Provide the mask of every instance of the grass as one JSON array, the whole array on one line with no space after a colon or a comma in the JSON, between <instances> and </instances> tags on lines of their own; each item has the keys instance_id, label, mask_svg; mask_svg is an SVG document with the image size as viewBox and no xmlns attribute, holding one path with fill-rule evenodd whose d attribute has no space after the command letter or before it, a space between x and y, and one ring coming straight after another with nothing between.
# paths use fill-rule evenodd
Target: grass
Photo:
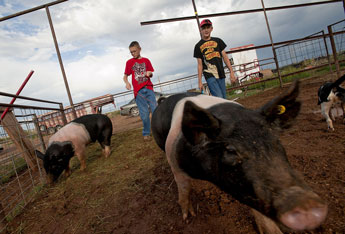
<instances>
[{"instance_id":1,"label":"grass","mask_svg":"<svg viewBox=\"0 0 345 234\"><path fill-rule=\"evenodd\" d=\"M0 178L0 184L6 183L10 181L15 175L16 177L16 172L19 174L23 171L27 169L28 167L25 160L23 158L19 157L19 158L14 159L14 166L12 162L7 163L0 166L0 173L1 171Z\"/></svg>"},{"instance_id":2,"label":"grass","mask_svg":"<svg viewBox=\"0 0 345 234\"><path fill-rule=\"evenodd\" d=\"M118 111L115 111L107 113L105 114L110 118L112 118L116 116L120 115L120 110L116 110Z\"/></svg>"},{"instance_id":3,"label":"grass","mask_svg":"<svg viewBox=\"0 0 345 234\"><path fill-rule=\"evenodd\" d=\"M297 79L302 79L309 78L315 76L320 76L332 73L329 66L325 66L314 70L310 70L290 75L287 74L293 73L301 70L302 69L294 67L290 65L285 67L281 68L281 75L286 75L282 79L283 84L289 83ZM277 87L279 87L280 83L278 79L274 79L276 80L271 80L261 83L250 85L246 87L241 89L243 93L237 94L235 93L235 89L227 93L228 99L232 99L241 98L241 97L254 95L266 89ZM341 70L345 68L345 61L339 64ZM332 65L332 72L336 71L335 65ZM254 81L247 81L243 84L249 84ZM273 76L279 76L275 72ZM227 86L227 88L231 88L231 86Z\"/></svg>"},{"instance_id":4,"label":"grass","mask_svg":"<svg viewBox=\"0 0 345 234\"><path fill-rule=\"evenodd\" d=\"M105 210L109 208L107 204L116 204L121 206L121 199L127 199L126 194L135 194L146 189L142 184L151 184L155 179L153 171L157 163L157 159L163 161L162 152L153 141L147 144L138 143L138 139L142 139L142 128L135 129L113 135L111 147L112 151L108 159L102 155L102 149L98 143L93 143L88 146L87 151L87 167L85 171L80 171L80 164L77 158L73 157L71 161L71 168L72 174L67 178L63 175L60 176L58 183L52 186L44 186L37 189L30 207L23 212L23 203L16 209L10 219L21 213L25 216L27 215L28 222L20 223L17 230L10 230L15 233L28 232L29 228L31 217L38 217L44 212L54 212L58 217L62 217L66 215L66 204L68 204L68 210L74 210L74 212L86 212L85 210L95 211L91 213L80 214L85 218L77 222L73 220L66 223L63 229L70 233L85 225L89 226L99 228L101 222L105 222L105 217L96 217L95 214L105 214Z\"/></svg>"},{"instance_id":5,"label":"grass","mask_svg":"<svg viewBox=\"0 0 345 234\"><path fill-rule=\"evenodd\" d=\"M24 201L21 201L16 205L14 209L12 209L10 213L6 216L6 220L9 222L13 220L15 217L23 212L25 205ZM36 185L38 186L34 186L32 190L31 189L27 195L26 193L26 198L28 199L33 198L42 191L43 187L42 185Z\"/></svg>"},{"instance_id":6,"label":"grass","mask_svg":"<svg viewBox=\"0 0 345 234\"><path fill-rule=\"evenodd\" d=\"M92 193L90 184L99 182L102 189L102 197L96 196L89 198L87 204L94 209L100 208L103 203L104 205L104 200L108 199L126 191L136 191L139 189L136 184L135 180L146 177L143 174L149 173L154 164L151 157L159 155L160 151L154 143L148 145L136 144L132 139L141 139L141 129L137 129L115 134L112 138L112 146L111 144L112 153L106 160L102 154L101 148L98 143L90 144L87 150L87 167L85 173L79 170L80 164L77 158L73 156L71 163L72 175L66 180L63 175L59 183L50 192L52 196L58 196L65 191L73 191L72 197L85 197L85 191ZM102 178L109 178L106 181ZM73 189L68 187L73 186ZM117 188L114 190L114 185ZM76 184L81 186L74 186Z\"/></svg>"}]
</instances>

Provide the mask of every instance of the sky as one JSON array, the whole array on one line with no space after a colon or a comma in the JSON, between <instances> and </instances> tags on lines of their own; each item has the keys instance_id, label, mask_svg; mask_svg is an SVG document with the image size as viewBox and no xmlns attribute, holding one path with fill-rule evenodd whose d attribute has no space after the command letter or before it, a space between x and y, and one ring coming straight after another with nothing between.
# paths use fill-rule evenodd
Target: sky
<instances>
[{"instance_id":1,"label":"sky","mask_svg":"<svg viewBox=\"0 0 345 234\"><path fill-rule=\"evenodd\" d=\"M138 40L142 48L141 55L150 59L155 70L152 80L154 84L165 81L197 74L196 60L193 56L194 46L200 38L196 21L192 20L142 26L139 22L195 15L191 0L138 0L134 1L104 0L70 0L65 2L49 7L72 98L75 103L106 94L113 94L126 91L123 76L126 61L131 58L128 47L131 41ZM68 97L56 52L45 8L37 11L4 21L0 22L0 92L15 94L32 69L34 73L20 95L59 102L69 106ZM275 42L301 38L327 28L328 25L344 19L344 10L342 2L267 12L273 38ZM263 13L248 14L210 18L214 27L212 35L223 39L227 45L227 49L250 44L259 45L271 43L269 37ZM253 9L262 8L261 0L195 0L199 15ZM0 17L6 16L54 1L52 0L0 0ZM264 0L265 7L271 7L312 2L318 2L307 0Z\"/></svg>"}]
</instances>

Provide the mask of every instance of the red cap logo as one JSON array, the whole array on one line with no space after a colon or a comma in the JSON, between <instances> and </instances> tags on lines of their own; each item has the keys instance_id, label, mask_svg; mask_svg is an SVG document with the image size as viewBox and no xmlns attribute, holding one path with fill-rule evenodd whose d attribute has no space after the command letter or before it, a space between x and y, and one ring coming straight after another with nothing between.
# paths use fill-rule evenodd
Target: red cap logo
<instances>
[{"instance_id":1,"label":"red cap logo","mask_svg":"<svg viewBox=\"0 0 345 234\"><path fill-rule=\"evenodd\" d=\"M212 23L209 19L205 19L201 21L200 26L201 27L205 25L211 25L212 27Z\"/></svg>"}]
</instances>

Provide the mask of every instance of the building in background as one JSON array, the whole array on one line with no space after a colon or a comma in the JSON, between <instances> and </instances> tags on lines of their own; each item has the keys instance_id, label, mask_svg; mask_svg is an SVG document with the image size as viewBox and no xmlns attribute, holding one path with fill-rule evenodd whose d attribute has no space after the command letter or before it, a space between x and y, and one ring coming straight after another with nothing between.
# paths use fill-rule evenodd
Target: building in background
<instances>
[{"instance_id":1,"label":"building in background","mask_svg":"<svg viewBox=\"0 0 345 234\"><path fill-rule=\"evenodd\" d=\"M249 80L253 78L259 77L260 68L258 59L256 51L256 49L251 49L253 50L248 50L240 52L232 53L232 63L235 75L237 79L240 84L245 81ZM253 47L254 47L254 44L248 44L250 45L246 45L234 48L231 48L230 51L231 51Z\"/></svg>"}]
</instances>

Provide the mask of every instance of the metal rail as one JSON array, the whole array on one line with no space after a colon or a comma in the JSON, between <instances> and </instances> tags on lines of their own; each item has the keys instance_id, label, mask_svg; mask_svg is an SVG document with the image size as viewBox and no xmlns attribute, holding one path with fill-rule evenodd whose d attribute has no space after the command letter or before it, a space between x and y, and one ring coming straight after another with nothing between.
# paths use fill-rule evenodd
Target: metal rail
<instances>
[{"instance_id":1,"label":"metal rail","mask_svg":"<svg viewBox=\"0 0 345 234\"><path fill-rule=\"evenodd\" d=\"M267 11L281 10L285 9L302 7L318 5L334 3L339 2L343 2L343 0L331 0L327 1L318 2L310 3L298 4L275 7L266 8L265 10ZM260 8L258 9L246 10L229 12L219 13L200 15L198 15L198 18L207 18L223 16L232 15L233 15L262 12L264 11L264 9ZM196 16L189 16L185 17L181 17L166 19L149 21L145 21L140 23L142 26L147 25L162 23L165 23L178 21L191 20L196 19Z\"/></svg>"},{"instance_id":2,"label":"metal rail","mask_svg":"<svg viewBox=\"0 0 345 234\"><path fill-rule=\"evenodd\" d=\"M325 34L323 35L316 36L312 36L310 37L297 39L284 41L280 42L274 42L275 46L279 45L283 45L292 43L302 41L318 39L326 37L330 37L330 34ZM229 51L225 52L228 54L230 54L245 51L249 50L258 49L269 47L271 47L271 44L265 44L263 45L246 48ZM345 33L345 31L337 31L339 32L334 32L333 35L336 35Z\"/></svg>"},{"instance_id":3,"label":"metal rail","mask_svg":"<svg viewBox=\"0 0 345 234\"><path fill-rule=\"evenodd\" d=\"M8 107L21 108L26 109L30 109L47 110L60 110L58 111L62 110L60 108L44 107L34 106L22 105L14 104L0 103L0 106Z\"/></svg>"},{"instance_id":4,"label":"metal rail","mask_svg":"<svg viewBox=\"0 0 345 234\"><path fill-rule=\"evenodd\" d=\"M228 88L227 91L230 91L238 89L245 88L245 87L257 84L262 83L269 81L274 80L278 78L278 76L274 76L276 77L273 77L265 79L258 81L253 82L241 85ZM292 75L301 73L313 70L327 66L328 66L328 62L327 64L324 64L312 67L313 68L305 68L305 69L290 73L281 75L281 77L285 77L290 76ZM345 60L342 60L338 62L345 62ZM334 64L333 62L332 64Z\"/></svg>"},{"instance_id":5,"label":"metal rail","mask_svg":"<svg viewBox=\"0 0 345 234\"><path fill-rule=\"evenodd\" d=\"M0 92L0 96L16 97L17 98L33 101L43 102L46 103L57 104L62 105L62 103L51 101L39 99L33 98L22 96L11 94L10 93Z\"/></svg>"},{"instance_id":6,"label":"metal rail","mask_svg":"<svg viewBox=\"0 0 345 234\"><path fill-rule=\"evenodd\" d=\"M0 18L0 22L3 21L16 17L22 15L33 12L34 11L38 10L51 6L67 1L69 0L59 0L57 1L56 1L42 5L26 10L10 15Z\"/></svg>"}]
</instances>

